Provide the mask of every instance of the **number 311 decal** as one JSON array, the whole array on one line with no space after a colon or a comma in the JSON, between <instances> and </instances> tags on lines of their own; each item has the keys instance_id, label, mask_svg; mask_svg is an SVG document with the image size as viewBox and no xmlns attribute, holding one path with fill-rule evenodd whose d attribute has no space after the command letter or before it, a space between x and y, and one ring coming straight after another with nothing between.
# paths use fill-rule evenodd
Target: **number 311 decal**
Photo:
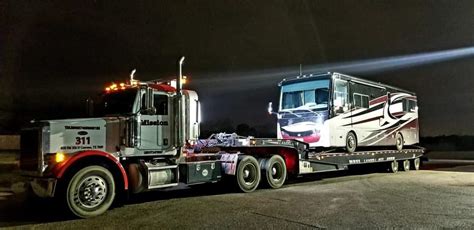
<instances>
[{"instance_id":1,"label":"number 311 decal","mask_svg":"<svg viewBox=\"0 0 474 230\"><path fill-rule=\"evenodd\" d=\"M90 137L76 137L76 141L75 144L78 145L89 145L90 143Z\"/></svg>"}]
</instances>

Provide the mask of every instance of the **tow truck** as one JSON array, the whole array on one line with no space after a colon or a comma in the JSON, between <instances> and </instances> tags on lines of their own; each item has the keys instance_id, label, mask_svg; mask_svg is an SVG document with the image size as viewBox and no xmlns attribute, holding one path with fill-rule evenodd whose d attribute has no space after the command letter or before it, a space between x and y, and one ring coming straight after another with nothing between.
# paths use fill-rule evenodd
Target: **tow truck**
<instances>
[{"instance_id":1,"label":"tow truck","mask_svg":"<svg viewBox=\"0 0 474 230\"><path fill-rule=\"evenodd\" d=\"M32 121L30 126L22 130L21 141L20 169L25 176L29 177L32 190L38 197L53 197L72 214L81 218L86 218L100 215L109 209L116 198L124 194L135 194L152 190L174 187L180 184L190 185L230 180L241 192L253 192L261 183L272 189L282 188L288 178L314 173L331 171L346 170L352 165L375 163L384 163L393 172L397 172L400 164L403 170L418 169L424 149L413 147L400 150L368 150L349 153L345 151L311 148L309 144L296 139L288 139L241 137L235 134L217 134L207 139L199 139L199 132L201 108L196 91L181 89L185 79L182 74L182 65L184 61L183 56L178 63L178 75L176 80L168 81L157 80L142 82L135 80L132 73L130 82L113 84L106 89L93 113L102 115L95 118Z\"/></svg>"}]
</instances>

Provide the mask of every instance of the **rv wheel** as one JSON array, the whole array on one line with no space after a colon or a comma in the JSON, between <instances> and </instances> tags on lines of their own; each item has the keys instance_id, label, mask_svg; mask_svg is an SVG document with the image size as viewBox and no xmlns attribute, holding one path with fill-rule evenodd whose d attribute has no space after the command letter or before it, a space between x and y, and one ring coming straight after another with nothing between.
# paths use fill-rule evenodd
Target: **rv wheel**
<instances>
[{"instance_id":1,"label":"rv wheel","mask_svg":"<svg viewBox=\"0 0 474 230\"><path fill-rule=\"evenodd\" d=\"M347 135L346 140L346 151L349 153L354 153L357 147L357 139L354 133L353 132L349 132Z\"/></svg>"},{"instance_id":2,"label":"rv wheel","mask_svg":"<svg viewBox=\"0 0 474 230\"><path fill-rule=\"evenodd\" d=\"M396 136L396 149L399 151L403 149L404 142L403 137L401 134L402 133L397 133Z\"/></svg>"}]
</instances>

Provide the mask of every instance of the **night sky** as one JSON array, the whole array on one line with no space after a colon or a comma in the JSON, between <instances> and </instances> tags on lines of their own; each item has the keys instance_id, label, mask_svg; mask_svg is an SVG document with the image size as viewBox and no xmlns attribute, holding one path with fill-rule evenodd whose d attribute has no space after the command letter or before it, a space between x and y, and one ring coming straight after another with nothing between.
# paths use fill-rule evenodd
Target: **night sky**
<instances>
[{"instance_id":1,"label":"night sky","mask_svg":"<svg viewBox=\"0 0 474 230\"><path fill-rule=\"evenodd\" d=\"M206 1L77 1L71 4L60 1L0 1L0 129L16 131L21 124L32 118L60 118L81 116L85 110L84 101L89 95L96 95L107 83L127 80L130 71L136 67L138 79L147 80L175 76L176 62L180 55L186 55L184 73L192 79L189 87L198 91L202 102L204 122L229 119L235 125L246 122L252 125L274 127L275 118L266 115L266 106L269 101L277 102L278 94L277 83L282 79L298 72L300 64L308 66L414 54L474 46L474 1L310 1L228 1L224 0ZM474 56L453 60L387 71L345 73L390 84L416 92L419 97L421 136L457 134L474 136Z\"/></svg>"}]
</instances>

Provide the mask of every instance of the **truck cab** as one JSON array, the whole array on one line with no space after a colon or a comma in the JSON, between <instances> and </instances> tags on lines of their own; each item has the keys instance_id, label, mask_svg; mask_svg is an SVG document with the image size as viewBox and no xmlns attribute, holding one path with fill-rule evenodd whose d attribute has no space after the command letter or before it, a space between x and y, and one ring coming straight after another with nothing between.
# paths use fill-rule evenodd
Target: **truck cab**
<instances>
[{"instance_id":1,"label":"truck cab","mask_svg":"<svg viewBox=\"0 0 474 230\"><path fill-rule=\"evenodd\" d=\"M32 192L41 197L59 197L76 216L87 217L100 214L109 207L116 193L123 191L137 193L151 189L176 186L179 182L179 163L185 161L183 152L187 143L194 143L199 135L200 103L196 92L189 90L181 90L180 86L172 86L173 82L159 81L139 82L131 79L130 83L111 84L93 104L90 114L95 116L87 118L33 121L30 127L23 129L21 137L21 145L20 167L24 175L30 177Z\"/></svg>"},{"instance_id":2,"label":"truck cab","mask_svg":"<svg viewBox=\"0 0 474 230\"><path fill-rule=\"evenodd\" d=\"M200 104L197 93L190 90L182 90L180 95L177 94L176 89L169 83L156 81L156 82L139 83L135 86L127 84L121 84L122 86L114 84L106 88L106 90L99 100L95 104L94 108L95 115L99 115L103 117L113 117L126 118L126 129L121 138L127 137L125 142L110 147L120 148L124 156L151 155L178 155L177 148L182 146L187 142L195 142L199 136L200 112L199 108Z\"/></svg>"}]
</instances>

